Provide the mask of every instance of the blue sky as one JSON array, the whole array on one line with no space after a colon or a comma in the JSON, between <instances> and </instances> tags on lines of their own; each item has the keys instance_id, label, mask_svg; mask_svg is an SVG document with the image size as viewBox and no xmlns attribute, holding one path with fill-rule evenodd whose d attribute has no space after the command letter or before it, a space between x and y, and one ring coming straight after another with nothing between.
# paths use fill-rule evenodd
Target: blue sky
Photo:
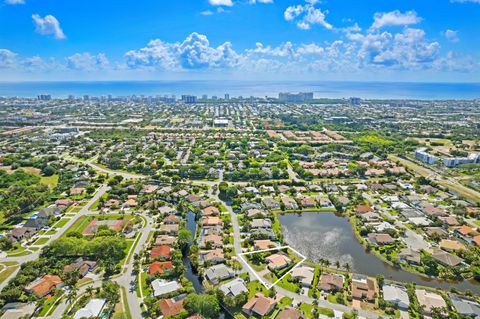
<instances>
[{"instance_id":1,"label":"blue sky","mask_svg":"<svg viewBox=\"0 0 480 319\"><path fill-rule=\"evenodd\" d=\"M445 81L451 82L480 81L480 0L229 0L153 0L149 1L75 0L0 0L0 64L0 81L42 80L199 79L269 79L324 80Z\"/></svg>"}]
</instances>

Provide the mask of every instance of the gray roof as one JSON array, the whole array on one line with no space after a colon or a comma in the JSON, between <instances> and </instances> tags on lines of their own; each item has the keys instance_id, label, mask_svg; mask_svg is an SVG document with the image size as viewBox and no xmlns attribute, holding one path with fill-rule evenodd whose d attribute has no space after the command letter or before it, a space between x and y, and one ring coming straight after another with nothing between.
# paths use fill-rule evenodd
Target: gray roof
<instances>
[{"instance_id":1,"label":"gray roof","mask_svg":"<svg viewBox=\"0 0 480 319\"><path fill-rule=\"evenodd\" d=\"M461 298L461 297L455 295L451 295L451 300L455 309L456 309L459 314L465 315L472 316L476 318L480 317L480 304L470 300Z\"/></svg>"},{"instance_id":2,"label":"gray roof","mask_svg":"<svg viewBox=\"0 0 480 319\"><path fill-rule=\"evenodd\" d=\"M403 287L395 285L384 285L383 288L383 292L384 300L388 302L392 302L396 304L401 308L405 308L404 309L409 307L409 298L406 289Z\"/></svg>"},{"instance_id":3,"label":"gray roof","mask_svg":"<svg viewBox=\"0 0 480 319\"><path fill-rule=\"evenodd\" d=\"M226 295L237 296L244 292L248 292L248 290L244 283L244 279L238 278L231 281L220 286L219 289Z\"/></svg>"},{"instance_id":4,"label":"gray roof","mask_svg":"<svg viewBox=\"0 0 480 319\"><path fill-rule=\"evenodd\" d=\"M206 278L211 281L216 281L231 278L234 274L233 270L223 264L218 264L220 265L215 265L207 269L206 268L205 274Z\"/></svg>"},{"instance_id":5,"label":"gray roof","mask_svg":"<svg viewBox=\"0 0 480 319\"><path fill-rule=\"evenodd\" d=\"M164 280L159 279L155 279L151 284L154 291L154 296L156 297L169 293L173 292L181 288L182 286L176 281L172 281L168 282Z\"/></svg>"}]
</instances>

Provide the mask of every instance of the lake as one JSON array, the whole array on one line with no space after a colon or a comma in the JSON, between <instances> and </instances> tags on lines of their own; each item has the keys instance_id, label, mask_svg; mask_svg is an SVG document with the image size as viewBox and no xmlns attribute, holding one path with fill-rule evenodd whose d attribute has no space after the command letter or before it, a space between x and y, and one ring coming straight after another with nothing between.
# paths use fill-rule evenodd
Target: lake
<instances>
[{"instance_id":1,"label":"lake","mask_svg":"<svg viewBox=\"0 0 480 319\"><path fill-rule=\"evenodd\" d=\"M370 276L383 275L388 279L407 283L412 282L427 286L440 287L446 290L453 286L462 291L470 290L475 293L480 293L480 284L474 281L464 281L456 283L446 282L420 276L394 267L384 262L372 253L366 252L353 233L351 224L347 218L330 213L308 213L299 214L286 214L278 216L286 242L301 253L306 256L309 261L318 262L319 258L328 259L333 266L337 260L343 265L348 262L352 271Z\"/></svg>"}]
</instances>

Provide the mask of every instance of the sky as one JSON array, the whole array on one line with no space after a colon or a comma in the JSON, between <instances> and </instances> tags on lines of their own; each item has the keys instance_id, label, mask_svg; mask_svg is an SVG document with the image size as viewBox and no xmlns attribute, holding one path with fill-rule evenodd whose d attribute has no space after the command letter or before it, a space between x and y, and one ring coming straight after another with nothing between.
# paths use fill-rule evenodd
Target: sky
<instances>
[{"instance_id":1,"label":"sky","mask_svg":"<svg viewBox=\"0 0 480 319\"><path fill-rule=\"evenodd\" d=\"M0 81L137 80L303 80L441 82L480 82L480 0L172 0L0 0Z\"/></svg>"}]
</instances>

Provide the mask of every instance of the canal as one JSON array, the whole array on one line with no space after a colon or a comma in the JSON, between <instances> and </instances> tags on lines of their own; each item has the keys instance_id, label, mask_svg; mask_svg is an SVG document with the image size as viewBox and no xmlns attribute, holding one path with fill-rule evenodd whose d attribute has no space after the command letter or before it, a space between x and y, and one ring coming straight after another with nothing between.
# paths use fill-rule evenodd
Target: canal
<instances>
[{"instance_id":1,"label":"canal","mask_svg":"<svg viewBox=\"0 0 480 319\"><path fill-rule=\"evenodd\" d=\"M278 215L278 219L281 225L285 240L290 245L304 255L312 262L318 263L319 258L328 259L333 266L337 260L342 265L348 263L352 271L371 276L382 274L385 278L405 283L412 282L425 286L438 287L447 290L454 287L462 291L470 290L476 294L480 294L480 285L477 281L448 282L421 276L394 267L378 258L374 253L367 252L354 235L351 224L347 218L338 216L332 213L321 213L310 212L301 214L288 214Z\"/></svg>"},{"instance_id":2,"label":"canal","mask_svg":"<svg viewBox=\"0 0 480 319\"><path fill-rule=\"evenodd\" d=\"M196 293L200 294L204 293L204 288L202 284L202 280L200 276L193 270L192 264L188 256L184 253L182 260L183 264L185 268L185 272L184 274L187 279L192 283ZM186 217L186 228L190 230L192 234L192 242L190 242L189 247L195 239L197 223L196 225L196 217L194 213L188 210ZM233 317L224 309L222 305L222 311L219 316L219 319L233 319Z\"/></svg>"}]
</instances>

